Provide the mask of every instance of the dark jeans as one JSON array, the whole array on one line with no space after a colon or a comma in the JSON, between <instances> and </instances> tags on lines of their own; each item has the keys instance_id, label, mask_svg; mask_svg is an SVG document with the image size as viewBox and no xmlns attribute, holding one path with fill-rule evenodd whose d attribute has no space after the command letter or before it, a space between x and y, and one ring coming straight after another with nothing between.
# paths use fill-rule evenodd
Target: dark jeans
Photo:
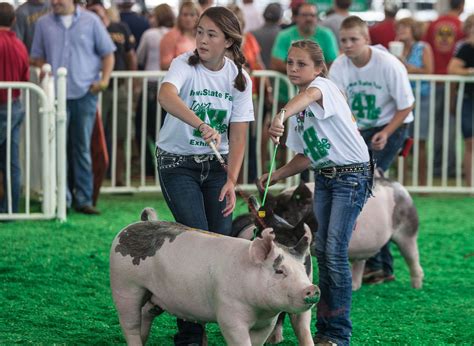
<instances>
[{"instance_id":1,"label":"dark jeans","mask_svg":"<svg viewBox=\"0 0 474 346\"><path fill-rule=\"evenodd\" d=\"M88 93L79 99L71 99L67 100L68 130L67 146L68 156L68 177L67 204L71 206L73 198L75 203L76 207L93 206L92 194L93 196L93 179L91 149L91 139L96 117L97 95L87 92Z\"/></svg>"},{"instance_id":2,"label":"dark jeans","mask_svg":"<svg viewBox=\"0 0 474 346\"><path fill-rule=\"evenodd\" d=\"M227 179L227 174L214 155L187 156L170 154L158 149L157 154L158 172L163 195L176 221L190 227L226 235L231 235L232 216L223 217L222 211L225 207L225 199L221 203L218 199L221 190ZM175 345L187 345L193 343L201 345L204 333L204 325L185 321L178 319L178 332L174 338Z\"/></svg>"},{"instance_id":3,"label":"dark jeans","mask_svg":"<svg viewBox=\"0 0 474 346\"><path fill-rule=\"evenodd\" d=\"M406 125L402 125L390 136L384 149L377 151L373 150L372 154L377 166L384 171L387 171L403 146L408 136L408 128ZM386 244L385 244L377 254L367 260L366 265L369 268L373 270L383 269L386 275L393 275L393 258L390 249L390 241ZM381 131L384 127L379 127L361 131L362 136L369 147L370 148L371 139L375 133Z\"/></svg>"},{"instance_id":4,"label":"dark jeans","mask_svg":"<svg viewBox=\"0 0 474 346\"><path fill-rule=\"evenodd\" d=\"M321 296L317 308L317 336L328 338L340 345L349 345L352 328L350 317L352 294L352 279L348 256L348 248L356 220L362 209L370 193L373 177L371 170L368 166L363 172L357 173L337 174L333 179L320 174L315 174L314 212L319 225L315 234L315 248L319 271L319 287L321 291Z\"/></svg>"},{"instance_id":5,"label":"dark jeans","mask_svg":"<svg viewBox=\"0 0 474 346\"><path fill-rule=\"evenodd\" d=\"M23 112L20 101L13 101L11 107L11 127L10 136L11 142L10 153L10 176L11 180L7 181L7 105L0 105L0 170L3 175L3 181L0 181L4 188L4 195L0 200L0 213L8 213L8 194L7 183L11 186L11 211L16 214L19 210L19 203L21 187L21 173L19 149L20 137L20 130L24 117L24 112Z\"/></svg>"}]
</instances>

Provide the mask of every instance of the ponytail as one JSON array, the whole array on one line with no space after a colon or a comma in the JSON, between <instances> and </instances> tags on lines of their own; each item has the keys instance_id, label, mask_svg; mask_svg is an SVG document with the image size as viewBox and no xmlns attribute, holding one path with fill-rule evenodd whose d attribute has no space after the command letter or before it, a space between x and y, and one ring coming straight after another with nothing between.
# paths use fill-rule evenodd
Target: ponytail
<instances>
[{"instance_id":1,"label":"ponytail","mask_svg":"<svg viewBox=\"0 0 474 346\"><path fill-rule=\"evenodd\" d=\"M244 64L245 64L246 60L241 50L239 45L235 42L231 46L233 57L234 62L237 67L238 71L238 73L235 79L234 80L234 87L238 90L242 92L246 89L247 81L243 73L242 69Z\"/></svg>"},{"instance_id":2,"label":"ponytail","mask_svg":"<svg viewBox=\"0 0 474 346\"><path fill-rule=\"evenodd\" d=\"M194 54L189 57L188 60L188 64L192 66L196 66L200 61L200 57L199 56L198 51L196 48L194 51Z\"/></svg>"}]
</instances>

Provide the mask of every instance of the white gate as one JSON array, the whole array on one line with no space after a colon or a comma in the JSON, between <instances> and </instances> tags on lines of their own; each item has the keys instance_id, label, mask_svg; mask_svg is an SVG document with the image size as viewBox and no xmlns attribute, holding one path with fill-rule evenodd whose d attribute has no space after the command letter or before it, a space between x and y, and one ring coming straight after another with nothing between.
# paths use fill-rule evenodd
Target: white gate
<instances>
[{"instance_id":1,"label":"white gate","mask_svg":"<svg viewBox=\"0 0 474 346\"><path fill-rule=\"evenodd\" d=\"M48 64L43 70L46 75L40 86L29 82L0 82L0 89L6 89L8 94L7 111L6 148L7 149L5 174L7 182L4 193L8 201L7 213L0 213L0 220L41 219L49 219L57 217L64 221L66 217L66 197L65 156L66 114L65 107L66 69L59 69L57 74L58 88L58 106L56 110L56 103L54 81L50 74L51 69ZM25 114L24 123L24 153L20 153L24 158L24 168L22 172L24 179L23 192L24 202L20 202L20 210L16 213L12 212L11 159L12 89L22 89L22 102ZM41 156L41 168L31 167L31 150L32 146L31 139L33 131L37 131L36 135L39 135L40 141L39 155ZM41 175L41 190L37 198L40 202L40 206L35 206L34 199L31 195L31 175ZM39 116L39 128L31 128L31 122L32 116ZM31 100L33 96L38 98L38 109L31 109ZM58 166L56 162L62 163Z\"/></svg>"}]
</instances>

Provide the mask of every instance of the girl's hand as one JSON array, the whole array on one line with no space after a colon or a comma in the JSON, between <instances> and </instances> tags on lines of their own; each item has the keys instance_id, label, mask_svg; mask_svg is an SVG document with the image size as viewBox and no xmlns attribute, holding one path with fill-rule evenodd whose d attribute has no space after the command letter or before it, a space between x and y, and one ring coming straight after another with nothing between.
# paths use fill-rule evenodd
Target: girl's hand
<instances>
[{"instance_id":1,"label":"girl's hand","mask_svg":"<svg viewBox=\"0 0 474 346\"><path fill-rule=\"evenodd\" d=\"M209 143L212 141L216 144L216 148L218 148L221 142L221 136L218 131L213 128L209 125L205 123L202 123L198 128L198 129L201 133L201 137L207 142L205 143Z\"/></svg>"},{"instance_id":2,"label":"girl's hand","mask_svg":"<svg viewBox=\"0 0 474 346\"><path fill-rule=\"evenodd\" d=\"M279 143L279 138L283 135L284 131L285 128L280 119L280 115L278 113L273 119L271 123L269 131L270 137L275 144Z\"/></svg>"},{"instance_id":3,"label":"girl's hand","mask_svg":"<svg viewBox=\"0 0 474 346\"><path fill-rule=\"evenodd\" d=\"M266 187L267 182L268 178L268 173L265 173L259 178L257 184L258 184L257 187L259 190L260 191L264 191L264 190ZM273 172L269 186L274 185L278 180L278 179L275 173L277 172Z\"/></svg>"},{"instance_id":4,"label":"girl's hand","mask_svg":"<svg viewBox=\"0 0 474 346\"><path fill-rule=\"evenodd\" d=\"M223 216L226 217L230 215L233 211L234 210L236 205L235 184L229 179L228 178L226 184L222 187L221 192L219 197L219 201L223 201L224 197L226 200L226 206L222 211Z\"/></svg>"}]
</instances>

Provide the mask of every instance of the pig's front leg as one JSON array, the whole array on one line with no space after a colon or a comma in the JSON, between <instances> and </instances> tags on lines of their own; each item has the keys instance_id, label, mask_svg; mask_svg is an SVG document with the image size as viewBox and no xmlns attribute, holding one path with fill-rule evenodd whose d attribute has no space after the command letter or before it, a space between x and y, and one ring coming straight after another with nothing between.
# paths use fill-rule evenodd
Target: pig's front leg
<instances>
[{"instance_id":1,"label":"pig's front leg","mask_svg":"<svg viewBox=\"0 0 474 346\"><path fill-rule=\"evenodd\" d=\"M268 325L257 330L251 330L250 333L251 342L252 346L258 345L256 346L264 345L264 344L272 332L275 326L277 320L276 316Z\"/></svg>"},{"instance_id":2,"label":"pig's front leg","mask_svg":"<svg viewBox=\"0 0 474 346\"><path fill-rule=\"evenodd\" d=\"M290 314L290 320L294 331L298 339L299 345L308 346L313 346L314 344L310 329L311 321L311 310L309 310L299 314Z\"/></svg>"},{"instance_id":3,"label":"pig's front leg","mask_svg":"<svg viewBox=\"0 0 474 346\"><path fill-rule=\"evenodd\" d=\"M365 267L365 260L354 260L352 263L352 289L353 291L357 291L361 287L362 283L363 272Z\"/></svg>"},{"instance_id":4,"label":"pig's front leg","mask_svg":"<svg viewBox=\"0 0 474 346\"><path fill-rule=\"evenodd\" d=\"M253 346L250 338L249 329L247 325L239 323L241 321L236 321L231 317L226 320L218 320L218 323L221 330L223 336L228 346Z\"/></svg>"},{"instance_id":5,"label":"pig's front leg","mask_svg":"<svg viewBox=\"0 0 474 346\"><path fill-rule=\"evenodd\" d=\"M250 318L248 310L240 308L232 304L223 304L218 309L216 318L223 336L228 346L252 346L249 331L249 323L248 319Z\"/></svg>"}]
</instances>

